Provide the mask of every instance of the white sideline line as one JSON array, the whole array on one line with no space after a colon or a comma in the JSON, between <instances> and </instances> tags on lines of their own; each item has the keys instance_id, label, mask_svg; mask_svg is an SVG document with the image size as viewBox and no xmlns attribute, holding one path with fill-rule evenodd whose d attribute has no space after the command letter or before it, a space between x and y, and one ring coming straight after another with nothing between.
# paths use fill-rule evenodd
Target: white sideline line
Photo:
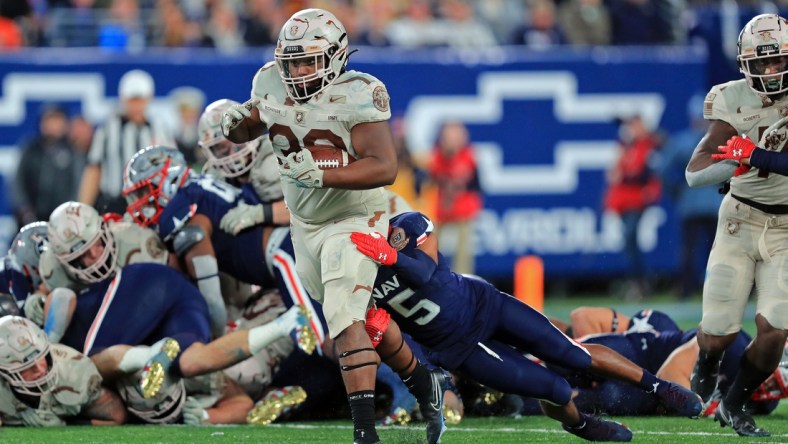
<instances>
[{"instance_id":1,"label":"white sideline line","mask_svg":"<svg viewBox=\"0 0 788 444\"><path fill-rule=\"evenodd\" d=\"M567 433L559 428L555 429L509 428L511 427L495 428L463 427L449 427L446 433L457 432L490 432L513 433L531 432L532 433L548 433L563 434ZM634 435L677 436L723 437L735 438L738 440L741 438L729 428L727 432L673 432L643 431L633 430ZM348 430L352 429L352 426L338 425L326 425L306 424L285 423L281 424L271 424L266 427L301 429L327 429ZM380 427L379 425L378 430L400 429L405 430L409 429L418 430L423 428L418 426L394 427ZM788 437L788 434L772 434L771 438L781 438Z\"/></svg>"}]
</instances>

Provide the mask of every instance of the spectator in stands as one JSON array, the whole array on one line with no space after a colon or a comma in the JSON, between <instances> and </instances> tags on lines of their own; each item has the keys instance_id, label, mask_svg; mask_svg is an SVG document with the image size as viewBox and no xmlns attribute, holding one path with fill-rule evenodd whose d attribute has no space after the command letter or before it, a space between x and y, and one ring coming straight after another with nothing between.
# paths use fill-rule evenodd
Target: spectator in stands
<instances>
[{"instance_id":1,"label":"spectator in stands","mask_svg":"<svg viewBox=\"0 0 788 444\"><path fill-rule=\"evenodd\" d=\"M435 22L435 18L429 0L413 0L405 5L403 13L398 17L392 20L386 28L385 33L388 40L395 46L414 47L422 47L437 46L442 44L441 33Z\"/></svg>"},{"instance_id":2,"label":"spectator in stands","mask_svg":"<svg viewBox=\"0 0 788 444\"><path fill-rule=\"evenodd\" d=\"M157 17L158 25L157 36L152 42L155 46L172 47L199 47L207 45L206 39L202 32L201 25L187 17L179 3L174 0L163 0L157 3Z\"/></svg>"},{"instance_id":3,"label":"spectator in stands","mask_svg":"<svg viewBox=\"0 0 788 444\"><path fill-rule=\"evenodd\" d=\"M650 290L643 254L638 244L638 228L641 217L647 208L659 200L661 192L661 183L654 170L654 154L661 144L661 137L650 131L640 116L635 115L621 121L619 147L619 158L607 174L608 187L604 202L606 210L619 214L623 225L624 251L627 258L629 287L625 295L628 300L639 300L645 297Z\"/></svg>"},{"instance_id":4,"label":"spectator in stands","mask_svg":"<svg viewBox=\"0 0 788 444\"><path fill-rule=\"evenodd\" d=\"M278 24L283 21L282 13L275 0L251 0L246 2L246 16L244 20L243 33L243 37L246 45L254 47L272 45L276 43L277 38L277 34L279 30Z\"/></svg>"},{"instance_id":5,"label":"spectator in stands","mask_svg":"<svg viewBox=\"0 0 788 444\"><path fill-rule=\"evenodd\" d=\"M702 289L707 259L716 233L718 212L723 196L716 187L687 187L685 177L685 169L691 157L694 148L701 140L709 125L708 121L703 118L703 95L695 95L687 104L689 127L670 136L662 150L660 166L660 173L666 193L674 200L681 225L680 262L677 295L682 299L688 298Z\"/></svg>"},{"instance_id":6,"label":"spectator in stands","mask_svg":"<svg viewBox=\"0 0 788 444\"><path fill-rule=\"evenodd\" d=\"M359 13L364 19L360 24L355 34L355 41L350 40L357 45L382 46L388 46L392 43L387 36L385 31L390 21L394 18L395 12L395 7L390 1L373 1L365 2L359 7L363 8Z\"/></svg>"},{"instance_id":7,"label":"spectator in stands","mask_svg":"<svg viewBox=\"0 0 788 444\"><path fill-rule=\"evenodd\" d=\"M15 182L14 204L17 223L22 226L35 221L47 220L49 215L60 203L73 199L76 195L85 154L79 151L69 138L69 121L65 109L56 104L44 105L40 117L38 134L23 144Z\"/></svg>"},{"instance_id":8,"label":"spectator in stands","mask_svg":"<svg viewBox=\"0 0 788 444\"><path fill-rule=\"evenodd\" d=\"M679 34L676 27L682 22L678 19L679 9L673 2L640 0L611 0L607 3L611 18L613 37L611 42L615 45L648 45L677 43Z\"/></svg>"},{"instance_id":9,"label":"spectator in stands","mask_svg":"<svg viewBox=\"0 0 788 444\"><path fill-rule=\"evenodd\" d=\"M59 47L96 47L98 42L98 32L99 16L95 8L95 0L71 0L69 5L63 5L52 9L49 15L49 26L45 27L44 38L48 45Z\"/></svg>"},{"instance_id":10,"label":"spectator in stands","mask_svg":"<svg viewBox=\"0 0 788 444\"><path fill-rule=\"evenodd\" d=\"M430 166L430 177L437 186L437 208L435 212L435 221L440 232L456 234L455 249L452 258L452 270L459 274L473 274L475 257L473 231L474 222L483 204L476 163L467 128L462 122L451 121L445 123L440 133L439 140L435 148Z\"/></svg>"},{"instance_id":11,"label":"spectator in stands","mask_svg":"<svg viewBox=\"0 0 788 444\"><path fill-rule=\"evenodd\" d=\"M440 5L440 11L443 18L438 21L443 36L444 44L450 47L463 48L478 48L491 47L498 44L495 36L487 25L476 18L472 5L466 0L441 0Z\"/></svg>"},{"instance_id":12,"label":"spectator in stands","mask_svg":"<svg viewBox=\"0 0 788 444\"><path fill-rule=\"evenodd\" d=\"M518 45L525 45L530 48L537 49L544 49L565 43L566 40L563 32L559 26L556 19L556 8L552 0L531 0L528 5L528 19L514 30L510 39L510 43Z\"/></svg>"},{"instance_id":13,"label":"spectator in stands","mask_svg":"<svg viewBox=\"0 0 788 444\"><path fill-rule=\"evenodd\" d=\"M108 19L101 23L99 29L99 46L107 49L134 52L140 52L146 45L146 40L145 29L138 1L136 0L113 0L108 10Z\"/></svg>"},{"instance_id":14,"label":"spectator in stands","mask_svg":"<svg viewBox=\"0 0 788 444\"><path fill-rule=\"evenodd\" d=\"M24 46L24 40L22 32L18 25L13 20L4 17L0 17L0 50L5 50L19 48Z\"/></svg>"},{"instance_id":15,"label":"spectator in stands","mask_svg":"<svg viewBox=\"0 0 788 444\"><path fill-rule=\"evenodd\" d=\"M610 16L602 0L569 0L562 3L558 12L558 23L565 34L567 43L574 45L608 45L612 38Z\"/></svg>"},{"instance_id":16,"label":"spectator in stands","mask_svg":"<svg viewBox=\"0 0 788 444\"><path fill-rule=\"evenodd\" d=\"M169 132L160 122L149 120L146 113L149 104L154 95L154 81L147 72L140 70L132 70L123 75L120 81L118 94L123 108L120 113L110 118L97 129L88 157L87 165L83 173L78 196L79 201L95 207L101 213L108 212L125 213L126 203L121 194L123 183L122 171L126 161L142 147L158 144L173 146L174 142Z\"/></svg>"},{"instance_id":17,"label":"spectator in stands","mask_svg":"<svg viewBox=\"0 0 788 444\"><path fill-rule=\"evenodd\" d=\"M220 52L236 52L245 46L240 25L239 17L227 2L218 1L212 3L208 20L205 27L205 33L214 48Z\"/></svg>"}]
</instances>

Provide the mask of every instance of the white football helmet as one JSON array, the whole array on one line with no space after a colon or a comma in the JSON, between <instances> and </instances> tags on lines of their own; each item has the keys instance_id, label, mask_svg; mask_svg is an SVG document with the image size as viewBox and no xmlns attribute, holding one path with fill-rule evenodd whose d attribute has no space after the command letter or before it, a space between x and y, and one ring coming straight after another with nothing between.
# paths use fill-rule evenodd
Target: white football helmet
<instances>
[{"instance_id":1,"label":"white football helmet","mask_svg":"<svg viewBox=\"0 0 788 444\"><path fill-rule=\"evenodd\" d=\"M117 262L117 248L114 237L105 221L93 207L82 203L71 201L62 204L55 209L50 216L47 236L49 243L49 247L63 266L76 278L81 282L88 284L98 282L107 278L114 273ZM104 249L91 265L83 265L83 257L96 243L101 243Z\"/></svg>"},{"instance_id":2,"label":"white football helmet","mask_svg":"<svg viewBox=\"0 0 788 444\"><path fill-rule=\"evenodd\" d=\"M225 176L230 178L242 175L250 170L258 153L259 139L254 140L240 144L233 143L224 136L221 127L222 114L232 106L240 104L230 99L220 99L207 106L200 117L198 125L199 140L198 142L208 161L207 165L213 166L219 169Z\"/></svg>"},{"instance_id":3,"label":"white football helmet","mask_svg":"<svg viewBox=\"0 0 788 444\"><path fill-rule=\"evenodd\" d=\"M5 316L0 319L0 375L18 392L34 396L38 396L54 388L57 382L57 373L54 369L54 364L50 352L50 343L45 333L31 321L25 318L17 316ZM27 380L23 373L34 366L42 358L46 359L48 367L47 372L42 376L34 380Z\"/></svg>"},{"instance_id":4,"label":"white football helmet","mask_svg":"<svg viewBox=\"0 0 788 444\"><path fill-rule=\"evenodd\" d=\"M786 342L781 359L778 366L770 376L753 392L752 399L758 401L775 400L788 398L788 342Z\"/></svg>"},{"instance_id":5,"label":"white football helmet","mask_svg":"<svg viewBox=\"0 0 788 444\"><path fill-rule=\"evenodd\" d=\"M183 379L179 378L176 379L165 373L165 379L159 392L151 398L144 398L138 388L141 371L123 376L116 381L116 388L128 411L147 423L158 424L172 424L180 421L186 397L186 393Z\"/></svg>"},{"instance_id":6,"label":"white football helmet","mask_svg":"<svg viewBox=\"0 0 788 444\"><path fill-rule=\"evenodd\" d=\"M23 274L29 282L31 292L36 290L42 282L42 279L39 272L39 263L40 255L47 246L47 236L48 226L47 222L33 222L22 227L14 238L12 242L7 256L12 266Z\"/></svg>"},{"instance_id":7,"label":"white football helmet","mask_svg":"<svg viewBox=\"0 0 788 444\"><path fill-rule=\"evenodd\" d=\"M142 149L135 153L127 163L124 172L124 188L122 193L128 203L127 211L135 222L143 226L157 225L161 213L180 188L186 184L191 177L191 171L182 153L176 148L154 145Z\"/></svg>"},{"instance_id":8,"label":"white football helmet","mask_svg":"<svg viewBox=\"0 0 788 444\"><path fill-rule=\"evenodd\" d=\"M306 9L298 12L288 19L280 31L275 52L275 58L280 76L285 85L289 96L294 100L302 102L307 100L320 92L333 83L344 70L348 60L348 37L342 23L331 13L321 9ZM314 66L314 72L303 76L298 74L297 67L302 65Z\"/></svg>"},{"instance_id":9,"label":"white football helmet","mask_svg":"<svg viewBox=\"0 0 788 444\"><path fill-rule=\"evenodd\" d=\"M737 60L741 71L744 75L750 88L759 94L771 96L784 94L788 89L788 37L788 21L775 14L761 14L751 19L740 32L738 40L738 53Z\"/></svg>"}]
</instances>

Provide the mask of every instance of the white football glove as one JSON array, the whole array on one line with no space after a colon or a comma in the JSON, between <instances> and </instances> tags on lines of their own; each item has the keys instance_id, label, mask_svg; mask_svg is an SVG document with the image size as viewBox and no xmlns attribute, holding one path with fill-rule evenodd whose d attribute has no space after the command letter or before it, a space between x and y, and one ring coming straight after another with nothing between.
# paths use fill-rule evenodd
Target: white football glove
<instances>
[{"instance_id":1,"label":"white football glove","mask_svg":"<svg viewBox=\"0 0 788 444\"><path fill-rule=\"evenodd\" d=\"M44 310L46 295L37 292L29 295L25 300L23 309L25 317L33 322L40 327L44 327L44 319L45 317Z\"/></svg>"},{"instance_id":2,"label":"white football glove","mask_svg":"<svg viewBox=\"0 0 788 444\"><path fill-rule=\"evenodd\" d=\"M284 165L280 166L280 174L281 174L301 188L323 188L323 171L319 169L310 151L305 148L297 152L289 154L286 159Z\"/></svg>"},{"instance_id":3,"label":"white football glove","mask_svg":"<svg viewBox=\"0 0 788 444\"><path fill-rule=\"evenodd\" d=\"M246 118L251 117L251 110L260 103L260 99L251 99L244 103L232 106L225 111L222 117L221 125L222 131L225 137L228 137L230 132L235 128Z\"/></svg>"},{"instance_id":4,"label":"white football glove","mask_svg":"<svg viewBox=\"0 0 788 444\"><path fill-rule=\"evenodd\" d=\"M228 211L222 218L220 222L220 228L224 231L233 235L236 235L243 230L252 226L266 222L262 204L252 205L241 202L235 207Z\"/></svg>"},{"instance_id":5,"label":"white football glove","mask_svg":"<svg viewBox=\"0 0 788 444\"><path fill-rule=\"evenodd\" d=\"M202 404L197 398L188 395L184 403L182 415L184 424L193 425L201 425L206 423L209 418L209 416Z\"/></svg>"},{"instance_id":6,"label":"white football glove","mask_svg":"<svg viewBox=\"0 0 788 444\"><path fill-rule=\"evenodd\" d=\"M39 412L37 409L27 408L17 413L25 426L32 427L64 426L67 424L52 412L44 411Z\"/></svg>"}]
</instances>

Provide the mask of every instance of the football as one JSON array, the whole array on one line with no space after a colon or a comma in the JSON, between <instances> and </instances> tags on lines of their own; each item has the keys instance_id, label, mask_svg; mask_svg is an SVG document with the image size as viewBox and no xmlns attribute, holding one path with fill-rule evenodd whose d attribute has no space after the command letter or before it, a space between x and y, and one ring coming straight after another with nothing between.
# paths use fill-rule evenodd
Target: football
<instances>
[{"instance_id":1,"label":"football","mask_svg":"<svg viewBox=\"0 0 788 444\"><path fill-rule=\"evenodd\" d=\"M332 169L345 167L357 159L351 155L346 151L333 146L319 145L305 147L311 152L311 153L320 170Z\"/></svg>"}]
</instances>

